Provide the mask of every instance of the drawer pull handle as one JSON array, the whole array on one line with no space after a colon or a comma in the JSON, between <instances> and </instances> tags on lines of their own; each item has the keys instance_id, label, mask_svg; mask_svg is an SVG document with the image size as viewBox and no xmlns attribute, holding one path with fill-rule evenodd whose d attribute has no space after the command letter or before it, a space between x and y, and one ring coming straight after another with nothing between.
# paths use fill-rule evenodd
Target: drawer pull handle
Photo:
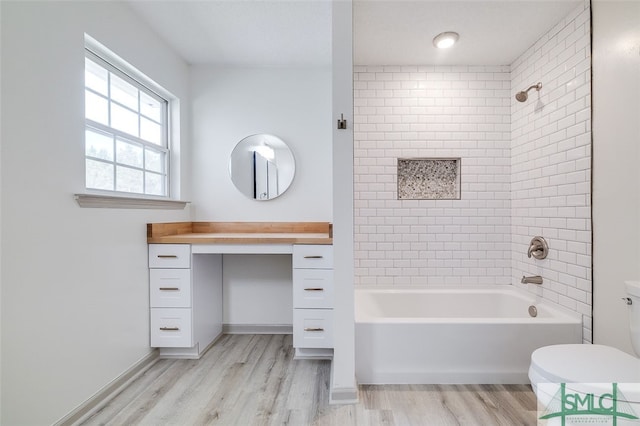
<instances>
[{"instance_id":1,"label":"drawer pull handle","mask_svg":"<svg viewBox=\"0 0 640 426\"><path fill-rule=\"evenodd\" d=\"M163 331L178 331L181 329L178 327L160 327L160 330Z\"/></svg>"},{"instance_id":2,"label":"drawer pull handle","mask_svg":"<svg viewBox=\"0 0 640 426\"><path fill-rule=\"evenodd\" d=\"M304 331L311 332L323 332L324 330L324 328L304 328Z\"/></svg>"},{"instance_id":3,"label":"drawer pull handle","mask_svg":"<svg viewBox=\"0 0 640 426\"><path fill-rule=\"evenodd\" d=\"M174 259L179 257L176 255L157 255L158 258L161 258Z\"/></svg>"},{"instance_id":4,"label":"drawer pull handle","mask_svg":"<svg viewBox=\"0 0 640 426\"><path fill-rule=\"evenodd\" d=\"M303 290L308 291L322 291L325 289L321 288L306 288Z\"/></svg>"},{"instance_id":5,"label":"drawer pull handle","mask_svg":"<svg viewBox=\"0 0 640 426\"><path fill-rule=\"evenodd\" d=\"M321 255L307 255L309 256L304 256L304 259L321 259L324 257Z\"/></svg>"},{"instance_id":6,"label":"drawer pull handle","mask_svg":"<svg viewBox=\"0 0 640 426\"><path fill-rule=\"evenodd\" d=\"M177 287L160 287L159 290L162 291L178 291L181 289Z\"/></svg>"}]
</instances>

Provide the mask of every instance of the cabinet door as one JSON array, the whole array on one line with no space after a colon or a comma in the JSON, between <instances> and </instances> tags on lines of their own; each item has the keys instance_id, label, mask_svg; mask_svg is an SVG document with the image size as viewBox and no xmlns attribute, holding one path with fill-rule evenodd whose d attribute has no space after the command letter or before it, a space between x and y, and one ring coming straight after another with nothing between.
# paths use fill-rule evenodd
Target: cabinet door
<instances>
[{"instance_id":1,"label":"cabinet door","mask_svg":"<svg viewBox=\"0 0 640 426\"><path fill-rule=\"evenodd\" d=\"M191 307L191 269L150 269L150 305L152 308L161 307Z\"/></svg>"},{"instance_id":2,"label":"cabinet door","mask_svg":"<svg viewBox=\"0 0 640 426\"><path fill-rule=\"evenodd\" d=\"M293 346L297 348L333 348L333 310L329 309L294 309L293 330Z\"/></svg>"},{"instance_id":3,"label":"cabinet door","mask_svg":"<svg viewBox=\"0 0 640 426\"><path fill-rule=\"evenodd\" d=\"M191 308L151 308L151 347L179 347L184 348L193 346Z\"/></svg>"},{"instance_id":4,"label":"cabinet door","mask_svg":"<svg viewBox=\"0 0 640 426\"><path fill-rule=\"evenodd\" d=\"M293 304L294 308L333 308L334 303L333 278L333 270L327 269L293 269Z\"/></svg>"}]
</instances>

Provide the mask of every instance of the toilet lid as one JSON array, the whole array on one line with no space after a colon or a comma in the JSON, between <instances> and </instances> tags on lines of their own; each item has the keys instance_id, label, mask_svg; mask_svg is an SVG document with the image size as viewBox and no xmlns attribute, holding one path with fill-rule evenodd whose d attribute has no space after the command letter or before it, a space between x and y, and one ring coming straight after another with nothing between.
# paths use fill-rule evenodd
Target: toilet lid
<instances>
[{"instance_id":1,"label":"toilet lid","mask_svg":"<svg viewBox=\"0 0 640 426\"><path fill-rule=\"evenodd\" d=\"M566 345L556 345L539 348L532 353L531 360L531 369L550 383L640 383L640 359L634 357L615 348L603 345L581 344L568 344Z\"/></svg>"}]
</instances>

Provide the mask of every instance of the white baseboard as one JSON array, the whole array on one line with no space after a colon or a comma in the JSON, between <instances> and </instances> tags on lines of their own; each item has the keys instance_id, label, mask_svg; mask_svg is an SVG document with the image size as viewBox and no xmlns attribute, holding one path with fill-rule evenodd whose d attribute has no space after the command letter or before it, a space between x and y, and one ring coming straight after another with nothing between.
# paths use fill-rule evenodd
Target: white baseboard
<instances>
[{"instance_id":1,"label":"white baseboard","mask_svg":"<svg viewBox=\"0 0 640 426\"><path fill-rule=\"evenodd\" d=\"M105 386L82 404L62 418L53 424L55 426L68 426L81 423L97 411L103 407L121 391L159 360L159 351L155 349L148 354L119 376Z\"/></svg>"},{"instance_id":2,"label":"white baseboard","mask_svg":"<svg viewBox=\"0 0 640 426\"><path fill-rule=\"evenodd\" d=\"M189 348L159 348L159 357L162 359L194 359L196 360L200 358L199 347L197 344L193 347Z\"/></svg>"},{"instance_id":3,"label":"white baseboard","mask_svg":"<svg viewBox=\"0 0 640 426\"><path fill-rule=\"evenodd\" d=\"M493 371L488 369L485 371L468 371L462 372L440 371L405 372L399 371L376 372L370 371L362 371L358 373L359 383L367 385L419 384L529 384L530 382L526 371Z\"/></svg>"},{"instance_id":4,"label":"white baseboard","mask_svg":"<svg viewBox=\"0 0 640 426\"><path fill-rule=\"evenodd\" d=\"M327 348L320 348L316 349L312 348L295 348L294 360L302 360L306 359L309 360L332 360L333 358L334 350Z\"/></svg>"},{"instance_id":5,"label":"white baseboard","mask_svg":"<svg viewBox=\"0 0 640 426\"><path fill-rule=\"evenodd\" d=\"M200 359L221 337L225 334L221 333L213 339L201 352L199 342L194 347L188 348L159 348L159 358L164 359Z\"/></svg>"},{"instance_id":6,"label":"white baseboard","mask_svg":"<svg viewBox=\"0 0 640 426\"><path fill-rule=\"evenodd\" d=\"M331 388L330 393L329 404L343 404L345 405L350 404L354 404L358 403L358 388Z\"/></svg>"},{"instance_id":7,"label":"white baseboard","mask_svg":"<svg viewBox=\"0 0 640 426\"><path fill-rule=\"evenodd\" d=\"M331 367L330 376L330 381L329 404L354 404L358 403L358 390L357 383L355 377L354 378L352 387L334 387L333 379L334 373L334 363L332 360Z\"/></svg>"},{"instance_id":8,"label":"white baseboard","mask_svg":"<svg viewBox=\"0 0 640 426\"><path fill-rule=\"evenodd\" d=\"M293 334L293 326L286 324L281 325L279 324L266 325L262 324L223 324L223 333L226 334Z\"/></svg>"}]
</instances>

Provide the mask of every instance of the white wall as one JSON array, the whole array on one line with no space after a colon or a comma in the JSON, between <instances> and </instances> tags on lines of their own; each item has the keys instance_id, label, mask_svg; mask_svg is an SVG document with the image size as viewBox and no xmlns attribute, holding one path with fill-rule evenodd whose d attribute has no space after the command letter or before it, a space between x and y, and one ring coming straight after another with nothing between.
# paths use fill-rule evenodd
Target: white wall
<instances>
[{"instance_id":1,"label":"white wall","mask_svg":"<svg viewBox=\"0 0 640 426\"><path fill-rule=\"evenodd\" d=\"M193 150L198 154L193 158L192 177L195 221L332 221L331 104L331 70L327 68L230 68L199 65L191 67ZM291 262L286 257L253 255L249 256L225 256L223 262L224 324L292 324ZM267 201L258 201L247 198L234 187L229 175L229 158L236 144L245 137L259 133L267 133L280 137L293 152L296 164L295 176L289 189L278 198ZM265 282L265 273L270 276Z\"/></svg>"},{"instance_id":2,"label":"white wall","mask_svg":"<svg viewBox=\"0 0 640 426\"><path fill-rule=\"evenodd\" d=\"M511 120L512 136L511 159L512 187L512 282L583 315L583 336L586 342L591 342L591 213L590 209L591 129L591 77L590 14L588 1L560 21L512 64L511 73L513 94L539 82L543 84L540 92L530 91L528 100L522 103L511 97L512 116ZM549 244L549 255L544 261L526 257L532 236L542 235ZM545 281L542 286L519 284L523 275L541 275Z\"/></svg>"},{"instance_id":3,"label":"white wall","mask_svg":"<svg viewBox=\"0 0 640 426\"><path fill-rule=\"evenodd\" d=\"M223 323L234 325L292 325L293 315L292 280L292 263L290 255L223 255Z\"/></svg>"},{"instance_id":4,"label":"white wall","mask_svg":"<svg viewBox=\"0 0 640 426\"><path fill-rule=\"evenodd\" d=\"M601 1L593 1L593 228L594 342L614 346L633 354L629 336L628 310L620 299L625 296L624 280L640 280L640 167L640 61L640 1Z\"/></svg>"},{"instance_id":5,"label":"white wall","mask_svg":"<svg viewBox=\"0 0 640 426\"><path fill-rule=\"evenodd\" d=\"M2 347L2 332L0 326L0 423L2 418ZM2 318L2 248L2 244L0 243L0 321ZM0 188L2 188L2 136L0 132ZM2 241L2 198L0 195L0 242ZM0 127L2 120L2 103L0 100ZM0 81L0 99L2 99L2 85ZM2 7L0 7L0 24L2 21ZM2 68L2 58L0 55L0 71ZM1 46L1 32L0 34L0 48Z\"/></svg>"},{"instance_id":6,"label":"white wall","mask_svg":"<svg viewBox=\"0 0 640 426\"><path fill-rule=\"evenodd\" d=\"M354 201L353 197L354 181L353 166L354 162L353 125L353 63L352 40L353 6L351 0L332 2L332 97L333 159L333 201L334 235L333 241L335 294L334 317L334 356L332 366L331 393L330 398L337 402L357 401L357 388L355 378L355 343L354 296ZM347 129L337 129L336 121L342 113L347 121Z\"/></svg>"},{"instance_id":7,"label":"white wall","mask_svg":"<svg viewBox=\"0 0 640 426\"><path fill-rule=\"evenodd\" d=\"M354 73L355 135L355 233L356 285L375 285L510 284L510 279L510 91L509 66L357 66ZM461 158L461 200L397 200L397 158L425 158Z\"/></svg>"},{"instance_id":8,"label":"white wall","mask_svg":"<svg viewBox=\"0 0 640 426\"><path fill-rule=\"evenodd\" d=\"M148 284L145 223L150 222L189 220L189 211L170 211L87 209L79 208L72 195L84 190L84 32L90 34L188 104L188 67L153 34L122 2L2 2L1 29L2 151L1 156L2 312L2 425L45 425L57 421L149 353ZM186 126L182 126L182 156L185 163L188 159ZM188 197L188 175L181 177L183 197ZM184 109L181 117L188 119Z\"/></svg>"},{"instance_id":9,"label":"white wall","mask_svg":"<svg viewBox=\"0 0 640 426\"><path fill-rule=\"evenodd\" d=\"M198 153L193 160L192 172L194 211L196 220L217 221L331 221L332 213L331 187L332 183L330 109L331 69L307 68L294 69L282 68L221 68L210 66L193 66L191 74L193 144L193 150ZM272 134L282 139L292 150L296 163L296 172L291 186L281 197L265 202L248 199L234 187L229 175L229 157L235 145L245 137L259 133Z\"/></svg>"}]
</instances>

